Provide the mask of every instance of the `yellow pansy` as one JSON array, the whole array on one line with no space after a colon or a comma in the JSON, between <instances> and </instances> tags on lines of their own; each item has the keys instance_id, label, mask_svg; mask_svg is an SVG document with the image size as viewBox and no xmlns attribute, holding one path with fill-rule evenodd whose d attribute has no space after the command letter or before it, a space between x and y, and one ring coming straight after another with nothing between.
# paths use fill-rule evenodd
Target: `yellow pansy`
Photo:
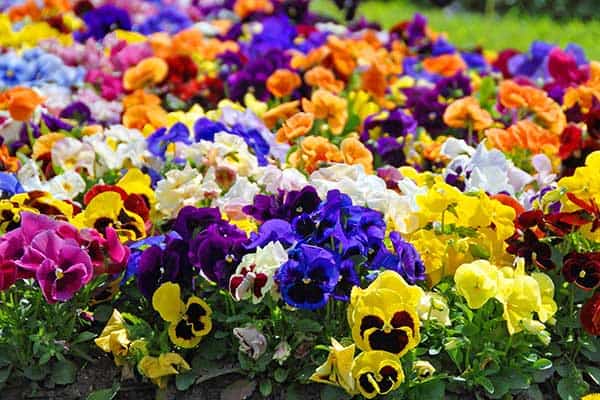
<instances>
[{"instance_id":1,"label":"yellow pansy","mask_svg":"<svg viewBox=\"0 0 600 400\"><path fill-rule=\"evenodd\" d=\"M152 305L165 321L169 322L168 334L171 340L175 345L186 348L192 348L198 345L202 338L209 333L212 328L211 316L212 312L209 306L201 299L195 296L189 297L187 303L183 303L180 296L181 292L179 285L175 283L168 282L161 285L155 292L152 298Z\"/></svg>"},{"instance_id":2,"label":"yellow pansy","mask_svg":"<svg viewBox=\"0 0 600 400\"><path fill-rule=\"evenodd\" d=\"M478 260L471 263L461 265L455 272L454 279L458 293L464 297L467 301L468 306L473 309L477 309L483 306L487 301L498 293L498 271L496 267L485 260Z\"/></svg>"},{"instance_id":3,"label":"yellow pansy","mask_svg":"<svg viewBox=\"0 0 600 400\"><path fill-rule=\"evenodd\" d=\"M118 310L114 309L112 314L106 325L100 334L99 337L95 339L95 344L105 352L113 354L115 363L118 366L124 365L124 357L128 355L131 342L128 337L128 333L125 327L123 318Z\"/></svg>"},{"instance_id":4,"label":"yellow pansy","mask_svg":"<svg viewBox=\"0 0 600 400\"><path fill-rule=\"evenodd\" d=\"M117 182L117 186L123 189L128 194L137 194L145 197L151 209L156 203L156 197L154 192L151 187L151 180L150 176L145 174L137 168L132 168Z\"/></svg>"},{"instance_id":5,"label":"yellow pansy","mask_svg":"<svg viewBox=\"0 0 600 400\"><path fill-rule=\"evenodd\" d=\"M147 41L148 39L147 37L137 32L130 31L119 29L118 29L114 31L114 33L119 41L120 40L127 42L129 44L141 43Z\"/></svg>"},{"instance_id":6,"label":"yellow pansy","mask_svg":"<svg viewBox=\"0 0 600 400\"><path fill-rule=\"evenodd\" d=\"M362 90L358 91L350 92L349 99L351 103L351 109L354 114L358 115L361 121L365 120L368 116L376 113L380 111L380 107L376 103L372 101L370 95L366 92Z\"/></svg>"},{"instance_id":7,"label":"yellow pansy","mask_svg":"<svg viewBox=\"0 0 600 400\"><path fill-rule=\"evenodd\" d=\"M402 90L408 88L415 86L415 79L409 76L403 76L390 85L390 91L393 99L400 104L403 104L406 100L406 96Z\"/></svg>"},{"instance_id":8,"label":"yellow pansy","mask_svg":"<svg viewBox=\"0 0 600 400\"><path fill-rule=\"evenodd\" d=\"M409 235L407 240L415 247L421 258L426 268L426 272L429 279L435 284L445 273L445 264L447 253L447 242L444 235L437 235L434 231L430 230L421 229Z\"/></svg>"},{"instance_id":9,"label":"yellow pansy","mask_svg":"<svg viewBox=\"0 0 600 400\"><path fill-rule=\"evenodd\" d=\"M326 362L317 368L315 372L310 378L311 381L328 384L341 387L350 394L356 394L355 383L352 374L352 367L355 351L355 343L346 347L342 346L336 339L331 338L331 342L330 351Z\"/></svg>"},{"instance_id":10,"label":"yellow pansy","mask_svg":"<svg viewBox=\"0 0 600 400\"><path fill-rule=\"evenodd\" d=\"M600 400L600 393L591 393L587 395L586 395L581 398L581 400Z\"/></svg>"},{"instance_id":11,"label":"yellow pansy","mask_svg":"<svg viewBox=\"0 0 600 400\"><path fill-rule=\"evenodd\" d=\"M205 116L203 108L199 104L195 104L187 111L174 111L167 114L167 127L170 127L179 122L183 123L191 132L193 132L195 123L197 120Z\"/></svg>"},{"instance_id":12,"label":"yellow pansy","mask_svg":"<svg viewBox=\"0 0 600 400\"><path fill-rule=\"evenodd\" d=\"M360 354L355 360L352 370L352 374L355 380L355 385L361 395L368 399L372 399L378 395L384 395L398 388L405 378L400 362L395 355L384 351L368 351Z\"/></svg>"},{"instance_id":13,"label":"yellow pansy","mask_svg":"<svg viewBox=\"0 0 600 400\"><path fill-rule=\"evenodd\" d=\"M574 174L563 178L558 181L558 186L568 192L572 193L577 197L583 200L588 200L593 199L597 204L600 203L600 175L596 172L600 170L600 151L595 151L587 156L584 166L576 168ZM565 199L564 205L566 211L573 211L579 208L571 202Z\"/></svg>"},{"instance_id":14,"label":"yellow pansy","mask_svg":"<svg viewBox=\"0 0 600 400\"><path fill-rule=\"evenodd\" d=\"M542 322L546 322L552 318L558 309L556 302L554 300L554 284L551 278L546 273L535 272L530 275L537 281L540 290L541 300L541 307L537 311L538 318Z\"/></svg>"},{"instance_id":15,"label":"yellow pansy","mask_svg":"<svg viewBox=\"0 0 600 400\"><path fill-rule=\"evenodd\" d=\"M41 191L31 191L31 192L15 194L11 197L10 201L18 205L21 209L53 216L70 221L73 216L73 205L62 200L56 199L49 193Z\"/></svg>"},{"instance_id":16,"label":"yellow pansy","mask_svg":"<svg viewBox=\"0 0 600 400\"><path fill-rule=\"evenodd\" d=\"M229 220L230 223L236 226L240 229L249 234L252 232L256 232L258 230L258 226L256 222L257 221L252 218L246 218L242 219L237 219Z\"/></svg>"},{"instance_id":17,"label":"yellow pansy","mask_svg":"<svg viewBox=\"0 0 600 400\"><path fill-rule=\"evenodd\" d=\"M144 238L146 234L144 221L139 215L124 208L124 203L121 197L117 192L111 191L107 191L97 195L92 199L83 212L79 213L73 220L73 224L79 228L94 228L103 234L107 226L114 228L119 237L122 242L137 240Z\"/></svg>"},{"instance_id":18,"label":"yellow pansy","mask_svg":"<svg viewBox=\"0 0 600 400\"><path fill-rule=\"evenodd\" d=\"M383 350L394 354L399 357L417 345L420 340L420 322L416 310L424 293L418 286L408 285L398 273L389 270L383 272L365 289L354 287L351 293L350 303L347 310L347 318L352 331L352 337L358 347L364 351L375 350Z\"/></svg>"},{"instance_id":19,"label":"yellow pansy","mask_svg":"<svg viewBox=\"0 0 600 400\"><path fill-rule=\"evenodd\" d=\"M249 92L244 95L244 103L248 109L255 113L258 117L262 117L262 116L268 109L268 103L257 100L253 93Z\"/></svg>"},{"instance_id":20,"label":"yellow pansy","mask_svg":"<svg viewBox=\"0 0 600 400\"><path fill-rule=\"evenodd\" d=\"M502 287L499 293L498 299L503 303L504 309L503 316L506 321L509 334L517 333L525 329L527 325L531 322L534 312L539 312L542 308L542 297L538 281L525 273L524 268L525 264L523 259L519 258L515 269L508 267L502 268L503 278L499 281Z\"/></svg>"},{"instance_id":21,"label":"yellow pansy","mask_svg":"<svg viewBox=\"0 0 600 400\"><path fill-rule=\"evenodd\" d=\"M160 388L166 388L169 376L178 374L182 371L187 371L191 369L189 365L179 354L170 352L171 353L164 353L157 357L149 356L148 355L143 357L138 364L139 373L151 380Z\"/></svg>"}]
</instances>

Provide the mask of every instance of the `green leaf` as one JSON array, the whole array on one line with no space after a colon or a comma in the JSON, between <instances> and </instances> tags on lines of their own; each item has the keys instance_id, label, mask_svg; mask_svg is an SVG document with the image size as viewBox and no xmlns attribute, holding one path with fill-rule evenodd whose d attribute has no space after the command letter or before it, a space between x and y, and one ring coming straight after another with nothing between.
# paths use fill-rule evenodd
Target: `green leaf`
<instances>
[{"instance_id":1,"label":"green leaf","mask_svg":"<svg viewBox=\"0 0 600 400\"><path fill-rule=\"evenodd\" d=\"M73 383L75 380L77 372L77 367L73 362L66 360L62 361L58 361L54 363L53 368L51 374L51 378L53 382L59 385L65 385Z\"/></svg>"},{"instance_id":2,"label":"green leaf","mask_svg":"<svg viewBox=\"0 0 600 400\"><path fill-rule=\"evenodd\" d=\"M180 374L176 375L175 380L177 390L184 391L190 388L194 383L197 377L197 371L191 370Z\"/></svg>"},{"instance_id":3,"label":"green leaf","mask_svg":"<svg viewBox=\"0 0 600 400\"><path fill-rule=\"evenodd\" d=\"M562 400L579 400L582 396L586 394L587 390L587 386L584 382L579 379L575 377L570 376L560 380L557 386L557 390Z\"/></svg>"},{"instance_id":4,"label":"green leaf","mask_svg":"<svg viewBox=\"0 0 600 400\"><path fill-rule=\"evenodd\" d=\"M10 366L5 368L0 369L0 384L6 381L9 377L12 371L12 367Z\"/></svg>"},{"instance_id":5,"label":"green leaf","mask_svg":"<svg viewBox=\"0 0 600 400\"><path fill-rule=\"evenodd\" d=\"M593 380L596 385L600 385L600 369L595 367L589 366L585 367L585 371L590 377Z\"/></svg>"},{"instance_id":6,"label":"green leaf","mask_svg":"<svg viewBox=\"0 0 600 400\"><path fill-rule=\"evenodd\" d=\"M296 321L295 325L298 331L305 332L305 333L312 332L318 332L322 331L323 327L321 323L317 321L315 321L311 319L301 319L297 321Z\"/></svg>"},{"instance_id":7,"label":"green leaf","mask_svg":"<svg viewBox=\"0 0 600 400\"><path fill-rule=\"evenodd\" d=\"M545 370L551 368L553 365L551 361L545 358L540 358L532 364L532 368L539 370Z\"/></svg>"},{"instance_id":8,"label":"green leaf","mask_svg":"<svg viewBox=\"0 0 600 400\"><path fill-rule=\"evenodd\" d=\"M493 394L494 394L495 390L494 386L491 380L483 376L478 376L475 380L478 384L482 386L488 393Z\"/></svg>"},{"instance_id":9,"label":"green leaf","mask_svg":"<svg viewBox=\"0 0 600 400\"><path fill-rule=\"evenodd\" d=\"M23 369L23 374L26 378L31 380L34 381L39 381L43 379L48 373L47 369L42 367L38 365L31 365Z\"/></svg>"},{"instance_id":10,"label":"green leaf","mask_svg":"<svg viewBox=\"0 0 600 400\"><path fill-rule=\"evenodd\" d=\"M436 379L419 384L415 389L415 399L440 400L445 399L445 391L446 385L444 381L440 379Z\"/></svg>"},{"instance_id":11,"label":"green leaf","mask_svg":"<svg viewBox=\"0 0 600 400\"><path fill-rule=\"evenodd\" d=\"M115 398L120 389L120 385L117 383L115 383L112 388L106 389L97 390L89 394L86 398L86 400L111 400Z\"/></svg>"},{"instance_id":12,"label":"green leaf","mask_svg":"<svg viewBox=\"0 0 600 400\"><path fill-rule=\"evenodd\" d=\"M94 332L84 331L79 334L71 343L72 344L76 344L85 342L89 341L93 339L97 336Z\"/></svg>"},{"instance_id":13,"label":"green leaf","mask_svg":"<svg viewBox=\"0 0 600 400\"><path fill-rule=\"evenodd\" d=\"M260 382L259 389L260 392L263 397L268 397L272 392L272 383L270 379L267 379Z\"/></svg>"},{"instance_id":14,"label":"green leaf","mask_svg":"<svg viewBox=\"0 0 600 400\"><path fill-rule=\"evenodd\" d=\"M329 385L324 385L320 393L320 400L340 400L349 399L350 397L346 392L339 388Z\"/></svg>"},{"instance_id":15,"label":"green leaf","mask_svg":"<svg viewBox=\"0 0 600 400\"><path fill-rule=\"evenodd\" d=\"M288 370L286 369L281 368L277 368L274 373L274 378L276 382L281 383L285 382L288 376Z\"/></svg>"}]
</instances>

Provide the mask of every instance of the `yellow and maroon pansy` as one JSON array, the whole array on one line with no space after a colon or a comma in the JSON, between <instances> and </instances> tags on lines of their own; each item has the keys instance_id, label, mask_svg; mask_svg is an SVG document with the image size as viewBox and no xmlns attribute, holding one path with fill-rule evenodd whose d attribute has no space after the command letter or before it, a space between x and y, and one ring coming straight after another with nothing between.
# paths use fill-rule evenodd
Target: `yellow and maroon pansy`
<instances>
[{"instance_id":1,"label":"yellow and maroon pansy","mask_svg":"<svg viewBox=\"0 0 600 400\"><path fill-rule=\"evenodd\" d=\"M356 389L367 399L371 399L379 395L384 395L398 388L405 378L399 359L393 354L383 351L368 351L360 354L354 361L352 371L352 376L354 377Z\"/></svg>"},{"instance_id":2,"label":"yellow and maroon pansy","mask_svg":"<svg viewBox=\"0 0 600 400\"><path fill-rule=\"evenodd\" d=\"M146 230L144 220L137 214L125 208L124 202L120 194L114 191L107 191L99 194L92 198L85 210L76 216L73 220L73 224L79 228L94 228L104 234L106 227L110 226L117 232L119 239L123 242L142 239L146 236Z\"/></svg>"},{"instance_id":3,"label":"yellow and maroon pansy","mask_svg":"<svg viewBox=\"0 0 600 400\"><path fill-rule=\"evenodd\" d=\"M198 345L202 338L209 333L212 328L212 324L211 317L212 311L208 304L201 299L195 296L191 296L185 304L181 299L181 291L179 285L170 281L161 285L155 292L152 299L152 305L165 321L169 322L168 334L172 342L176 345L185 348L192 348Z\"/></svg>"},{"instance_id":4,"label":"yellow and maroon pansy","mask_svg":"<svg viewBox=\"0 0 600 400\"><path fill-rule=\"evenodd\" d=\"M407 284L400 275L392 271L385 271L366 289L353 288L351 295L351 299L347 315L353 338L358 347L364 351L377 350L387 351L399 357L403 355L418 344L420 340L419 328L420 324L416 309L423 293L421 289Z\"/></svg>"}]
</instances>

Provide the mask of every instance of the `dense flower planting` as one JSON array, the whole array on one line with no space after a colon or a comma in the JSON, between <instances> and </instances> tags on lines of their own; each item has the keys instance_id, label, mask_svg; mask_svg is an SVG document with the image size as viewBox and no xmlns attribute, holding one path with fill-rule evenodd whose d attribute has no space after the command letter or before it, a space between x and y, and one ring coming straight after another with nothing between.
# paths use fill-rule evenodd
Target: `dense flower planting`
<instances>
[{"instance_id":1,"label":"dense flower planting","mask_svg":"<svg viewBox=\"0 0 600 400\"><path fill-rule=\"evenodd\" d=\"M3 1L0 30L0 387L22 383L34 389L72 383L79 365L109 356L126 380L153 382L160 392L170 386L182 390L225 374L239 374L247 395L302 398L306 384L318 385L321 398L457 399L462 398L593 399L600 386L600 63L589 61L577 44L562 48L535 41L528 52L456 49L444 34L434 32L419 14L387 30L361 19L342 25L310 12L306 0L146 1ZM117 386L95 395L114 396Z\"/></svg>"}]
</instances>

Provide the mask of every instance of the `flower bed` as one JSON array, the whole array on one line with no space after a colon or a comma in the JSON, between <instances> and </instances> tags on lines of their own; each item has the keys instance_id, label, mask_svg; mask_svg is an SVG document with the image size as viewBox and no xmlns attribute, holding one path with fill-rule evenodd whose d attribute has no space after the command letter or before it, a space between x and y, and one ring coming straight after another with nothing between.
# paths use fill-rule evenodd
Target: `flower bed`
<instances>
[{"instance_id":1,"label":"flower bed","mask_svg":"<svg viewBox=\"0 0 600 400\"><path fill-rule=\"evenodd\" d=\"M342 398L453 399L464 398L595 399L600 388L600 210L600 64L588 60L576 44L563 49L539 41L528 52L457 49L418 14L387 31L362 19L342 25L308 11L308 1L240 0L221 2L44 0L5 4L0 21L0 289L0 386L9 398L130 398L215 398Z\"/></svg>"}]
</instances>

